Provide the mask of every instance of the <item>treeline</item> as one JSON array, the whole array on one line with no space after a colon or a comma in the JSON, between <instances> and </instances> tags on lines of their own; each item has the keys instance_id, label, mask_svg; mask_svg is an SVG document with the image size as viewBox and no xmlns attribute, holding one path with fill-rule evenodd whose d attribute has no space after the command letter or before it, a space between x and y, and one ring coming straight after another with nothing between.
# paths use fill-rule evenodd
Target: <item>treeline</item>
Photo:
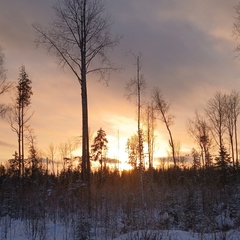
<instances>
[{"instance_id":1,"label":"treeline","mask_svg":"<svg viewBox=\"0 0 240 240\"><path fill-rule=\"evenodd\" d=\"M226 231L230 229L238 228L240 221L240 207L238 203L240 199L239 178L240 171L233 168L229 169L226 180L222 181L223 172L213 167L202 169L188 168L184 169L178 168L154 169L142 171L138 169L131 171L111 171L106 168L91 174L91 182L90 189L81 179L81 172L76 170L69 170L63 171L58 175L48 174L44 171L39 170L33 175L21 177L17 174L12 174L5 167L1 165L0 178L0 218L1 232L5 234L6 239L12 232L11 224L20 221L28 235L28 239L50 239L49 235L51 231L52 239L86 239L91 236L103 236L113 238L120 234L142 229L178 229L203 233L219 231ZM140 183L140 173L142 174L143 184ZM144 198L142 198L142 189L144 193ZM60 230L62 236L58 235Z\"/></svg>"}]
</instances>

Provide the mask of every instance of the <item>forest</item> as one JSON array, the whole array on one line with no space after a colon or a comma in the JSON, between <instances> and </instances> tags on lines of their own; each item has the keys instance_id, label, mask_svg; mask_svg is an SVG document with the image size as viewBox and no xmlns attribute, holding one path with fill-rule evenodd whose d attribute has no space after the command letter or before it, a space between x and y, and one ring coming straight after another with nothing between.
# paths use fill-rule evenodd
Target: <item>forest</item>
<instances>
[{"instance_id":1,"label":"forest","mask_svg":"<svg viewBox=\"0 0 240 240\"><path fill-rule=\"evenodd\" d=\"M107 83L111 73L119 70L110 59L109 54L121 41L121 37L112 35L110 18L105 12L104 2L97 0L58 0L54 6L54 17L50 25L45 27L37 23L32 24L37 48L44 48L48 54L55 57L61 70L68 69L79 86L81 93L81 137L57 146L51 143L44 156L37 147L37 135L31 125L31 120L34 114L32 99L34 95L33 81L24 65L19 68L18 82L8 82L4 48L0 46L0 97L8 95L14 96L11 103L0 103L0 111L1 121L7 122L10 130L15 134L17 146L13 155L6 159L6 163L0 163L0 239L7 240L32 240L115 239L196 240L200 239L213 240L240 240L240 168L238 131L240 110L240 93L235 89L229 92L218 91L206 101L203 112L196 110L193 117L186 120L186 130L191 138L193 147L189 153L182 153L173 128L175 118L171 102L166 97L160 87L154 87L148 104L142 100L146 86L146 80L143 74L143 56L132 51L129 53L134 62L135 76L126 83L126 99L135 103L137 131L127 139L125 150L127 154L126 167L120 167L123 159L106 157L111 143L104 128L100 127L95 136L90 136L89 129L88 84L91 74L98 76L98 80ZM167 156L156 156L157 125L162 125L168 139L168 147ZM234 35L237 39L240 34L239 17L234 24ZM80 146L82 155L74 156L72 152ZM240 17L240 4L234 9ZM240 51L239 44L236 50Z\"/></svg>"}]
</instances>

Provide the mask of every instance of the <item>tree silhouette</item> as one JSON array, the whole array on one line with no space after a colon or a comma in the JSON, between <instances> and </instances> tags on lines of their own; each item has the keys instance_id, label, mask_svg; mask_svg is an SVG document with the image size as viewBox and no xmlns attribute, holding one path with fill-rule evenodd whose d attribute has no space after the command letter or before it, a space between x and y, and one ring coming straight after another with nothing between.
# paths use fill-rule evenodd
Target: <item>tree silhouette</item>
<instances>
[{"instance_id":1,"label":"tree silhouette","mask_svg":"<svg viewBox=\"0 0 240 240\"><path fill-rule=\"evenodd\" d=\"M100 74L100 79L106 78L107 74L114 68L107 55L107 50L113 48L118 42L118 38L113 39L110 34L110 29L111 25L109 17L104 14L104 6L102 0L58 0L54 8L55 17L49 28L45 30L37 24L33 25L38 35L36 40L37 44L45 46L49 52L57 56L59 63L62 67L68 66L78 81L81 87L82 113L82 180L90 184L90 170L89 147L88 120L88 109L87 86L87 74L94 72Z\"/></svg>"},{"instance_id":2,"label":"tree silhouette","mask_svg":"<svg viewBox=\"0 0 240 240\"><path fill-rule=\"evenodd\" d=\"M174 165L176 168L176 158L175 147L173 139L172 132L170 127L173 123L173 120L174 116L169 113L170 109L170 103L165 99L160 90L161 89L155 89L153 93L153 100L155 108L156 109L160 116L160 121L162 121L165 125L169 134L169 144L171 148Z\"/></svg>"},{"instance_id":3,"label":"tree silhouette","mask_svg":"<svg viewBox=\"0 0 240 240\"><path fill-rule=\"evenodd\" d=\"M11 113L9 116L9 120L11 125L11 129L15 132L17 133L18 141L18 146L19 168L19 174L21 177L24 173L24 133L26 129L26 125L32 116L27 114L29 109L29 105L31 104L31 100L32 90L31 83L32 83L27 74L24 66L21 66L19 76L17 88L17 95L16 100L11 109Z\"/></svg>"},{"instance_id":4,"label":"tree silhouette","mask_svg":"<svg viewBox=\"0 0 240 240\"><path fill-rule=\"evenodd\" d=\"M108 140L107 140L105 131L101 128L97 131L97 136L94 138L94 142L91 146L91 150L93 155L93 159L96 161L99 160L101 167L101 172L102 170L102 166L104 154L106 157L106 152L108 148L107 149Z\"/></svg>"},{"instance_id":5,"label":"tree silhouette","mask_svg":"<svg viewBox=\"0 0 240 240\"><path fill-rule=\"evenodd\" d=\"M231 158L228 153L225 147L222 145L220 148L219 152L219 156L216 157L215 160L216 161L215 164L216 169L220 172L219 177L219 182L224 185L223 186L227 184L228 181L230 176L229 172L232 163Z\"/></svg>"}]
</instances>

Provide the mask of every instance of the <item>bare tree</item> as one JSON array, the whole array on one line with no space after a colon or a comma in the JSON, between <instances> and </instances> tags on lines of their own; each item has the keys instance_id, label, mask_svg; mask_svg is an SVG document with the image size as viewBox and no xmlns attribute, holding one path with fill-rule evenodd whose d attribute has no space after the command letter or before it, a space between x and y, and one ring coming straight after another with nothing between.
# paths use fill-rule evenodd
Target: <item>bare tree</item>
<instances>
[{"instance_id":1,"label":"bare tree","mask_svg":"<svg viewBox=\"0 0 240 240\"><path fill-rule=\"evenodd\" d=\"M137 69L136 73L136 77L132 79L127 83L126 88L127 93L127 97L129 100L134 96L136 97L137 101L137 118L138 138L138 150L139 168L142 169L143 167L143 156L142 131L141 117L142 97L142 93L146 86L145 80L143 76L144 75L140 73L141 69L141 56L140 54L137 56L134 55L134 57L136 61L136 65Z\"/></svg>"},{"instance_id":2,"label":"bare tree","mask_svg":"<svg viewBox=\"0 0 240 240\"><path fill-rule=\"evenodd\" d=\"M32 176L37 175L35 174L41 170L39 167L39 160L37 154L37 150L36 146L37 142L37 138L35 134L33 129L29 127L27 127L27 129L28 133L26 137L28 144L29 152L29 156L28 158L30 167L29 168L30 171Z\"/></svg>"},{"instance_id":3,"label":"bare tree","mask_svg":"<svg viewBox=\"0 0 240 240\"><path fill-rule=\"evenodd\" d=\"M109 16L104 14L104 3L100 0L58 0L54 7L55 17L47 30L43 29L40 25L35 24L33 26L37 33L37 38L36 43L47 48L48 52L53 54L58 58L60 66L67 66L75 76L79 83L81 88L82 112L82 177L83 181L90 183L90 170L89 147L88 122L87 81L87 74L95 72L100 74L101 79L105 77L107 73L114 69L107 55L107 50L115 46L118 42L118 38L111 38L110 31L111 24Z\"/></svg>"},{"instance_id":4,"label":"bare tree","mask_svg":"<svg viewBox=\"0 0 240 240\"><path fill-rule=\"evenodd\" d=\"M226 95L220 92L216 92L216 93L213 98L211 98L208 102L206 110L206 113L210 123L210 128L216 143L219 147L219 149L223 149L224 143L224 135L226 131L226 122L227 118L226 103Z\"/></svg>"},{"instance_id":5,"label":"bare tree","mask_svg":"<svg viewBox=\"0 0 240 240\"><path fill-rule=\"evenodd\" d=\"M236 16L235 18L235 22L233 26L233 33L236 38L237 42L236 52L238 52L238 58L239 56L240 48L240 44L239 40L240 36L240 1L235 7ZM236 162L237 168L239 164L238 153L238 147L237 130L237 126L235 121L234 126L235 144L235 148ZM234 114L234 118L236 122L239 114L239 113L239 93L234 92L236 93L231 93L233 94L232 98L233 98L236 104L236 111Z\"/></svg>"},{"instance_id":6,"label":"bare tree","mask_svg":"<svg viewBox=\"0 0 240 240\"><path fill-rule=\"evenodd\" d=\"M170 127L173 123L173 118L175 117L171 114L170 113L170 103L166 101L166 100L163 96L160 90L158 88L153 91L153 100L155 108L159 113L160 115L160 121L162 121L165 125L169 134L169 144L171 149L173 161L174 163L174 167L178 166L177 165L175 153L175 148L172 133Z\"/></svg>"},{"instance_id":7,"label":"bare tree","mask_svg":"<svg viewBox=\"0 0 240 240\"><path fill-rule=\"evenodd\" d=\"M0 95L2 95L7 92L12 88L12 83L8 82L7 83L6 74L6 70L4 64L4 57L5 57L2 49L0 45ZM0 116L3 117L6 113L9 108L6 104L0 103Z\"/></svg>"},{"instance_id":8,"label":"bare tree","mask_svg":"<svg viewBox=\"0 0 240 240\"><path fill-rule=\"evenodd\" d=\"M51 162L52 172L54 176L55 174L55 165L54 163L57 150L54 144L52 143L51 143L48 148L48 152L47 154Z\"/></svg>"},{"instance_id":9,"label":"bare tree","mask_svg":"<svg viewBox=\"0 0 240 240\"><path fill-rule=\"evenodd\" d=\"M211 159L210 155L211 141L212 143L211 136L210 127L205 118L202 116L196 111L195 113L195 117L192 119L188 119L187 124L187 129L192 138L193 138L198 145L201 151L201 166L204 167L211 165Z\"/></svg>"},{"instance_id":10,"label":"bare tree","mask_svg":"<svg viewBox=\"0 0 240 240\"><path fill-rule=\"evenodd\" d=\"M144 90L146 85L145 80L143 76L144 75L140 73L141 69L141 56L140 54L137 56L133 55L136 61L137 72L136 70L136 77L130 80L127 84L126 89L128 92L127 98L128 96L129 100L132 96L136 96L137 98L137 123L138 145L138 156L139 162L140 178L142 197L142 203L144 203L144 199L143 180L143 170L144 162L143 164L144 158L144 152L143 137L143 133L141 121L141 116L142 98L141 100L143 90Z\"/></svg>"},{"instance_id":11,"label":"bare tree","mask_svg":"<svg viewBox=\"0 0 240 240\"><path fill-rule=\"evenodd\" d=\"M233 25L233 34L236 38L237 42L238 41L236 49L237 52L240 52L240 45L239 41L240 35L240 1L235 7L236 16L235 17L235 21Z\"/></svg>"},{"instance_id":12,"label":"bare tree","mask_svg":"<svg viewBox=\"0 0 240 240\"><path fill-rule=\"evenodd\" d=\"M228 133L230 144L232 158L234 167L237 166L238 168L238 144L237 125L238 117L240 113L240 97L238 92L234 91L232 91L231 94L226 96L226 118L227 116L226 123L228 125L226 125Z\"/></svg>"},{"instance_id":13,"label":"bare tree","mask_svg":"<svg viewBox=\"0 0 240 240\"><path fill-rule=\"evenodd\" d=\"M139 138L138 133L133 135L129 138L128 139L126 145L126 151L128 154L128 163L135 169L139 168L138 167L138 163L139 153ZM141 145L143 145L143 138L141 138Z\"/></svg>"}]
</instances>

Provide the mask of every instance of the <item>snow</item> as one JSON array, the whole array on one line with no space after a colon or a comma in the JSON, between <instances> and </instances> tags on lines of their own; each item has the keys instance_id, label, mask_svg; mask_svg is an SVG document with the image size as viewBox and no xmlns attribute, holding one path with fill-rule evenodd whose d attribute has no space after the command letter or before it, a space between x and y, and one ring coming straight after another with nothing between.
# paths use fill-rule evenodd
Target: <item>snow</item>
<instances>
[{"instance_id":1,"label":"snow","mask_svg":"<svg viewBox=\"0 0 240 240\"><path fill-rule=\"evenodd\" d=\"M73 230L71 224L65 225L60 223L46 222L45 229L46 231L40 228L41 224L37 223L33 229L33 222L29 222L18 220L14 220L9 217L5 217L1 219L0 226L0 240L28 240L41 239L50 240L54 239L59 240L71 240L78 239L73 237ZM91 240L112 240L110 239L119 240L181 240L240 240L240 230L231 230L226 232L204 233L197 233L178 230L142 230L134 231L117 236L119 237L113 238L105 235L104 232L107 232L103 229L95 229L95 231L92 231L92 235Z\"/></svg>"},{"instance_id":2,"label":"snow","mask_svg":"<svg viewBox=\"0 0 240 240\"><path fill-rule=\"evenodd\" d=\"M135 240L143 239L168 240L224 240L239 240L240 238L240 231L237 231L221 232L204 234L188 232L179 230L158 230L160 231L154 230L146 230L141 231L136 231L126 234L120 236L114 239L117 240L130 240L128 239Z\"/></svg>"}]
</instances>

